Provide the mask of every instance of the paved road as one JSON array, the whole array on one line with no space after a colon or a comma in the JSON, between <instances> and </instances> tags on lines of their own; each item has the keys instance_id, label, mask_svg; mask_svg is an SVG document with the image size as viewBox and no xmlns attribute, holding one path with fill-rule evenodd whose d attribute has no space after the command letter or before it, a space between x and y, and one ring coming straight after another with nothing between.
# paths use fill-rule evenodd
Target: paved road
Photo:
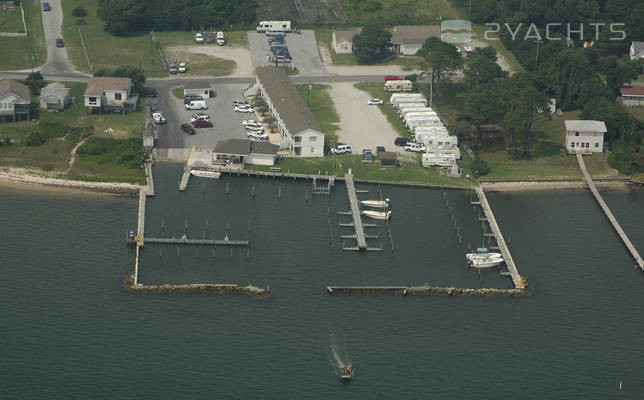
<instances>
[{"instance_id":1,"label":"paved road","mask_svg":"<svg viewBox=\"0 0 644 400\"><path fill-rule=\"evenodd\" d=\"M42 74L63 74L73 72L67 56L66 47L60 48L56 47L56 39L63 37L61 30L63 19L62 0L47 0L52 8L50 12L41 11L47 51L47 62L42 66L39 69ZM42 7L43 0L40 1Z\"/></svg>"}]
</instances>

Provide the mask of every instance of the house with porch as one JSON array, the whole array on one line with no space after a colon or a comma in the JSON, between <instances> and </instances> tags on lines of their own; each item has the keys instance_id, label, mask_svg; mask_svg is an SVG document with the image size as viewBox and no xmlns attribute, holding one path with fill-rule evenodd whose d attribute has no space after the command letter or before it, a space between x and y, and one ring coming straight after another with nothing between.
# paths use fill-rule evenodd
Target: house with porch
<instances>
[{"instance_id":1,"label":"house with porch","mask_svg":"<svg viewBox=\"0 0 644 400\"><path fill-rule=\"evenodd\" d=\"M40 106L43 110L59 112L64 110L71 102L70 89L66 87L60 82L54 82L41 89L40 98Z\"/></svg>"},{"instance_id":2,"label":"house with porch","mask_svg":"<svg viewBox=\"0 0 644 400\"><path fill-rule=\"evenodd\" d=\"M118 112L123 114L135 111L138 100L138 95L133 93L131 81L129 78L110 77L91 77L88 82L84 97L85 97L85 108L87 113Z\"/></svg>"},{"instance_id":3,"label":"house with porch","mask_svg":"<svg viewBox=\"0 0 644 400\"><path fill-rule=\"evenodd\" d=\"M27 120L30 119L31 102L29 88L25 85L10 79L2 79L0 82L0 122Z\"/></svg>"}]
</instances>

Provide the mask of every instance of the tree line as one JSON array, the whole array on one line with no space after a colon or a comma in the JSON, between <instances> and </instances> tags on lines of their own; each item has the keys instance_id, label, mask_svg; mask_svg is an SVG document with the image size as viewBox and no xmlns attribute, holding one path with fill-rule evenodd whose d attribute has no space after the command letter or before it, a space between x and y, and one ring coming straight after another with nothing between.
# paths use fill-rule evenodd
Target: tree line
<instances>
[{"instance_id":1,"label":"tree line","mask_svg":"<svg viewBox=\"0 0 644 400\"><path fill-rule=\"evenodd\" d=\"M255 0L175 0L171 2L159 0L99 0L98 16L105 21L105 29L112 34L126 34L156 30L187 30L212 27L222 29L232 26L246 26L256 21L256 10L257 4Z\"/></svg>"}]
</instances>

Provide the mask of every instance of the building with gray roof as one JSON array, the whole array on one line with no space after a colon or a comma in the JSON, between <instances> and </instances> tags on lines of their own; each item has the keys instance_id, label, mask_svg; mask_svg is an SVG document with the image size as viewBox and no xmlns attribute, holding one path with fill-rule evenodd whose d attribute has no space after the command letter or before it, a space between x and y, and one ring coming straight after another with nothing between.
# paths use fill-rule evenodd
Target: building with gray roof
<instances>
[{"instance_id":1,"label":"building with gray roof","mask_svg":"<svg viewBox=\"0 0 644 400\"><path fill-rule=\"evenodd\" d=\"M40 105L43 110L62 112L70 103L71 105L70 89L66 87L60 82L54 82L41 89L40 98Z\"/></svg>"},{"instance_id":2,"label":"building with gray roof","mask_svg":"<svg viewBox=\"0 0 644 400\"><path fill-rule=\"evenodd\" d=\"M254 141L247 139L229 139L218 142L213 151L213 162L222 161L230 161L236 164L269 165L274 165L279 146L271 144L267 142Z\"/></svg>"},{"instance_id":3,"label":"building with gray roof","mask_svg":"<svg viewBox=\"0 0 644 400\"><path fill-rule=\"evenodd\" d=\"M593 152L603 152L604 135L607 131L605 123L601 121L587 120L565 120L566 138L566 149L570 152L582 152L586 153Z\"/></svg>"},{"instance_id":4,"label":"building with gray roof","mask_svg":"<svg viewBox=\"0 0 644 400\"><path fill-rule=\"evenodd\" d=\"M4 122L7 121L16 121L24 119L30 119L30 110L31 104L29 88L25 85L10 79L0 79L0 120Z\"/></svg>"},{"instance_id":5,"label":"building with gray roof","mask_svg":"<svg viewBox=\"0 0 644 400\"><path fill-rule=\"evenodd\" d=\"M440 38L440 27L436 25L423 25L421 26L395 26L393 29L391 41L393 50L396 54L409 55L414 55L421 49L422 45L426 39L432 36Z\"/></svg>"},{"instance_id":6,"label":"building with gray roof","mask_svg":"<svg viewBox=\"0 0 644 400\"><path fill-rule=\"evenodd\" d=\"M324 134L319 124L291 81L285 70L271 66L257 68L256 88L267 104L270 111L276 120L279 132L282 137L281 148L290 150L295 157L322 157L324 153Z\"/></svg>"}]
</instances>

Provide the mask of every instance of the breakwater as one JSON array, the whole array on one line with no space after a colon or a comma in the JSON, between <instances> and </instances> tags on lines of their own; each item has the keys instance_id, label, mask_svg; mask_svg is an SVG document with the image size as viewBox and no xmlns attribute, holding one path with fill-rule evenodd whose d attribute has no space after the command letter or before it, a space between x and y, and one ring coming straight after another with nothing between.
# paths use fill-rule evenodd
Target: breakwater
<instances>
[{"instance_id":1,"label":"breakwater","mask_svg":"<svg viewBox=\"0 0 644 400\"><path fill-rule=\"evenodd\" d=\"M250 285L242 286L235 284L200 283L186 284L173 284L151 285L136 284L134 273L126 275L123 286L128 290L137 293L161 294L172 293L234 293L246 295L250 297L266 299L270 296L269 288L262 288Z\"/></svg>"},{"instance_id":2,"label":"breakwater","mask_svg":"<svg viewBox=\"0 0 644 400\"><path fill-rule=\"evenodd\" d=\"M521 289L517 288L509 289L487 288L468 288L446 287L439 287L427 285L421 286L327 286L327 294L387 294L414 295L422 295L459 296L482 297L500 296L501 297L521 297L531 295L534 291L534 287L526 282L525 287Z\"/></svg>"}]
</instances>

